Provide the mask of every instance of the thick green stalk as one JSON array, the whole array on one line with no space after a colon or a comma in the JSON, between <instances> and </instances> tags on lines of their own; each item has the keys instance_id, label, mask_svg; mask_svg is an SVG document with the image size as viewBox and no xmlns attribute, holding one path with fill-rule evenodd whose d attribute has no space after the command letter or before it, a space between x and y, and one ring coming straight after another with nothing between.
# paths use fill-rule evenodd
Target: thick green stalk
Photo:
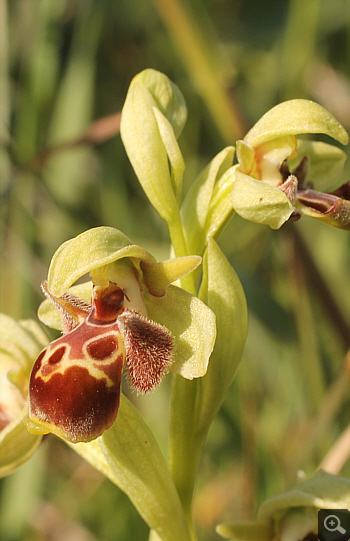
<instances>
[{"instance_id":1,"label":"thick green stalk","mask_svg":"<svg viewBox=\"0 0 350 541\"><path fill-rule=\"evenodd\" d=\"M174 213L173 219L168 222L169 231L172 244L174 251L176 257L181 257L189 255L183 231L181 219L180 212L176 212L176 214ZM196 291L194 279L192 273L188 275L181 279L181 287L193 295L196 295Z\"/></svg>"},{"instance_id":2,"label":"thick green stalk","mask_svg":"<svg viewBox=\"0 0 350 541\"><path fill-rule=\"evenodd\" d=\"M196 430L196 406L200 380L194 380L190 381L178 376L174 376L172 390L169 446L169 465L171 474L175 485L178 491L183 507L193 538L195 537L192 521L192 500L196 481L198 466L201 455L202 448L207 434L199 434ZM181 410L182 416L178 411Z\"/></svg>"}]
</instances>

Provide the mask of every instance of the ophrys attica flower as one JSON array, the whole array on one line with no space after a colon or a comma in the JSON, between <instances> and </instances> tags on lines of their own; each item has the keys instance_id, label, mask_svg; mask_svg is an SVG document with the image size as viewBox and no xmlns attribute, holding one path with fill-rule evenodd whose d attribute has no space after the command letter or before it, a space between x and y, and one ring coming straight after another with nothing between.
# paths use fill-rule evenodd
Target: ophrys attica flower
<instances>
[{"instance_id":1,"label":"ophrys attica flower","mask_svg":"<svg viewBox=\"0 0 350 541\"><path fill-rule=\"evenodd\" d=\"M170 369L190 379L204 375L215 340L215 317L209 308L197 298L177 287L169 284L196 268L200 262L199 256L178 258L159 263L147 252L134 244L122 233L112 228L100 227L86 232L61 246L54 256L49 270L48 281L42 286L51 301L45 301L38 314L45 323L62 329L64 334L45 348L36 361L31 375L30 392L29 429L37 433L52 432L72 442L88 442L99 436L113 424L118 411L123 368L126 367L132 387L139 392L147 392L155 388ZM70 285L89 271L92 281L69 289Z\"/></svg>"}]
</instances>

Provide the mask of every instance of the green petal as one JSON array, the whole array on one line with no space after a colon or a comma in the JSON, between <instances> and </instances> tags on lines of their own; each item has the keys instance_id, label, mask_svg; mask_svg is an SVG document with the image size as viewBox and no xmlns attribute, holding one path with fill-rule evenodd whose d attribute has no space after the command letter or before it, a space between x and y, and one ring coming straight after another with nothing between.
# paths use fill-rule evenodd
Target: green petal
<instances>
[{"instance_id":1,"label":"green petal","mask_svg":"<svg viewBox=\"0 0 350 541\"><path fill-rule=\"evenodd\" d=\"M8 425L5 429L0 432L0 478L10 474L33 454L41 442L42 437L33 435L28 432L23 422L23 417L20 417Z\"/></svg>"},{"instance_id":2,"label":"green petal","mask_svg":"<svg viewBox=\"0 0 350 541\"><path fill-rule=\"evenodd\" d=\"M335 509L350 508L350 479L333 475L323 471L318 471L313 477L298 484L290 490L283 494L265 501L261 506L257 515L259 520L266 520L273 517L282 510L287 510L292 507L315 507L321 509Z\"/></svg>"},{"instance_id":3,"label":"green petal","mask_svg":"<svg viewBox=\"0 0 350 541\"><path fill-rule=\"evenodd\" d=\"M328 191L333 191L341 185L342 181L340 177L343 170L346 159L346 154L340 148L322 142L298 140L298 156L293 160L288 161L290 170L293 170L300 162L303 157L307 156L309 160L308 164L309 168L307 176L307 182L312 183L313 189L321 192Z\"/></svg>"},{"instance_id":4,"label":"green petal","mask_svg":"<svg viewBox=\"0 0 350 541\"><path fill-rule=\"evenodd\" d=\"M252 171L254 167L255 159L255 153L253 149L246 143L242 140L238 140L236 143L236 147L237 157L239 163L240 169L243 173L249 175Z\"/></svg>"},{"instance_id":5,"label":"green petal","mask_svg":"<svg viewBox=\"0 0 350 541\"><path fill-rule=\"evenodd\" d=\"M232 192L232 204L234 209L239 215L248 220L258 223L268 225L273 229L277 229L283 225L294 211L294 207L286 195L280 190L264 181L256 180L249 176L242 173L237 167L234 172L235 176Z\"/></svg>"},{"instance_id":6,"label":"green petal","mask_svg":"<svg viewBox=\"0 0 350 541\"><path fill-rule=\"evenodd\" d=\"M52 294L56 296L60 296L77 280L84 275L92 270L96 269L117 260L127 257L139 259L151 263L156 261L147 251L132 243L130 239L118 230L110 227L98 227L89 230L68 241L61 245L54 255L51 262L48 274L48 287Z\"/></svg>"},{"instance_id":7,"label":"green petal","mask_svg":"<svg viewBox=\"0 0 350 541\"><path fill-rule=\"evenodd\" d=\"M234 147L227 147L218 154L206 167L192 184L181 207L181 211L187 246L190 253L202 254L205 248L207 236L220 228L221 223L225 220L226 214L223 210L222 203L216 213L214 209L217 209L219 197L214 189L226 171L231 167L233 160L235 151ZM227 194L229 210L232 210L230 198L230 187ZM213 202L213 196L215 192L216 203ZM220 186L220 193L223 191Z\"/></svg>"},{"instance_id":8,"label":"green petal","mask_svg":"<svg viewBox=\"0 0 350 541\"><path fill-rule=\"evenodd\" d=\"M152 433L137 410L126 398L122 395L118 417L112 428L104 433L102 437L88 444L71 445L74 449L126 493L146 523L157 532L162 541L190 541L190 536L179 498L171 478L163 456Z\"/></svg>"},{"instance_id":9,"label":"green petal","mask_svg":"<svg viewBox=\"0 0 350 541\"><path fill-rule=\"evenodd\" d=\"M250 147L255 147L265 142L280 136L289 135L294 135L306 133L323 133L330 136L345 145L348 141L348 134L339 122L326 110L320 105L314 102L303 99L295 99L278 104L267 112L253 127L243 139Z\"/></svg>"},{"instance_id":10,"label":"green petal","mask_svg":"<svg viewBox=\"0 0 350 541\"><path fill-rule=\"evenodd\" d=\"M121 135L126 151L137 176L149 200L163 218L169 223L178 212L178 199L182 180L183 162L182 157L176 142L176 137L181 131L186 119L186 108L181 92L166 76L154 70L146 70L132 80L122 112L121 123ZM169 170L168 157L173 167L172 176ZM160 114L154 112L158 109ZM172 129L175 133L171 134Z\"/></svg>"},{"instance_id":11,"label":"green petal","mask_svg":"<svg viewBox=\"0 0 350 541\"><path fill-rule=\"evenodd\" d=\"M185 256L151 264L145 263L141 263L141 267L143 274L142 280L151 294L158 297L165 295L168 285L185 276L199 266L201 262L201 256Z\"/></svg>"},{"instance_id":12,"label":"green petal","mask_svg":"<svg viewBox=\"0 0 350 541\"><path fill-rule=\"evenodd\" d=\"M191 379L203 376L206 372L210 356L214 346L216 334L215 315L203 302L178 287L170 285L165 296L157 298L149 295L145 295L145 304L149 318L163 325L174 335L175 343L174 360L170 370L182 376L187 379Z\"/></svg>"},{"instance_id":13,"label":"green petal","mask_svg":"<svg viewBox=\"0 0 350 541\"><path fill-rule=\"evenodd\" d=\"M228 389L231 384L242 356L246 340L248 328L248 320L246 300L242 285L234 270L214 240L210 240L203 264L203 279L199 294L200 298L212 309L216 316L217 336L215 345L206 374L200 381L201 387L200 397L198 401L198 430L208 428L222 404Z\"/></svg>"}]
</instances>

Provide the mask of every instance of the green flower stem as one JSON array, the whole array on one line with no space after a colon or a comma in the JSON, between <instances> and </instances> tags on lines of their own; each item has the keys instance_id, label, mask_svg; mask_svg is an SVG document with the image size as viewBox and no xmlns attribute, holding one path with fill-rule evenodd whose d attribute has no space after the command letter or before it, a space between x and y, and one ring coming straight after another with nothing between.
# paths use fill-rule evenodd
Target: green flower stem
<instances>
[{"instance_id":1,"label":"green flower stem","mask_svg":"<svg viewBox=\"0 0 350 541\"><path fill-rule=\"evenodd\" d=\"M201 456L201 451L206 437L206 433L200 434L195 430L196 424L196 406L197 400L198 380L189 381L178 376L174 376L172 390L169 447L169 466L172 477L180 497L186 518L187 518L193 541L196 539L192 521L192 502L199 461ZM180 409L183 414L179 414Z\"/></svg>"},{"instance_id":2,"label":"green flower stem","mask_svg":"<svg viewBox=\"0 0 350 541\"><path fill-rule=\"evenodd\" d=\"M188 251L184 234L179 210L175 214L175 211L173 217L168 223L169 231L172 244L176 257L181 257L185 256L190 255ZM181 287L193 295L196 295L196 289L193 275L190 273L181 279Z\"/></svg>"},{"instance_id":3,"label":"green flower stem","mask_svg":"<svg viewBox=\"0 0 350 541\"><path fill-rule=\"evenodd\" d=\"M192 502L200 456L211 424L223 402L227 390L232 381L243 352L247 331L247 311L244 293L238 277L214 240L210 239L203 260L203 277L198 297L216 314L217 336L206 374L202 377L188 381L178 377L173 378L169 439L170 471L181 500L185 514L191 528L191 516Z\"/></svg>"}]
</instances>

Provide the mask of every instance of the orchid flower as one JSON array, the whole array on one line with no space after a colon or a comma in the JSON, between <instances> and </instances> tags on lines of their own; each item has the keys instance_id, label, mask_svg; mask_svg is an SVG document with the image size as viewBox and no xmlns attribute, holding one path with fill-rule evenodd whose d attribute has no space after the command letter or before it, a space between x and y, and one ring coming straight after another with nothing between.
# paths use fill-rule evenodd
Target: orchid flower
<instances>
[{"instance_id":1,"label":"orchid flower","mask_svg":"<svg viewBox=\"0 0 350 541\"><path fill-rule=\"evenodd\" d=\"M187 256L158 263L152 255L133 243L121 231L108 227L99 227L88 231L65 243L58 249L52 260L47 280L42 287L48 298L39 309L39 317L47 325L62 330L64 334L45 348L39 356L32 371L29 390L29 409L28 430L37 434L52 432L71 442L88 442L98 437L114 423L118 412L123 368L127 369L131 386L141 393L153 390L170 370L190 380L205 374L216 336L214 314L202 301L170 283L197 268L201 261L200 256ZM89 272L92 280L71 288L73 282Z\"/></svg>"}]
</instances>

